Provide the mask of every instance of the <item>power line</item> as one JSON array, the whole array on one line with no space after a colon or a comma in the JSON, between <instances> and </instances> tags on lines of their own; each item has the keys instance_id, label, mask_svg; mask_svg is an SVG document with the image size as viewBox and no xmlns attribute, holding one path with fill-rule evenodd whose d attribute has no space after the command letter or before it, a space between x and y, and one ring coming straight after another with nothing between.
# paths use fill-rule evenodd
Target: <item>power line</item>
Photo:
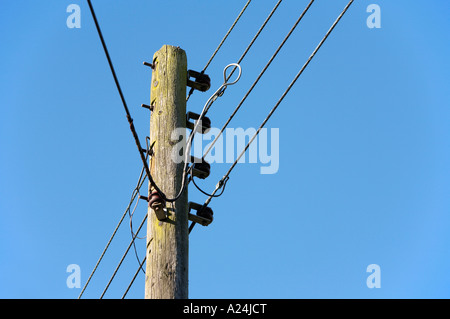
<instances>
[{"instance_id":1,"label":"power line","mask_svg":"<svg viewBox=\"0 0 450 319\"><path fill-rule=\"evenodd\" d=\"M231 32L234 28L249 5L251 1L252 0L248 0L241 11L240 12L238 16L235 20L232 25L227 32L214 52L210 58L201 72L203 75L206 70L226 40ZM193 93L195 88L191 88L187 97L187 101Z\"/></svg>"},{"instance_id":2,"label":"power line","mask_svg":"<svg viewBox=\"0 0 450 319\"><path fill-rule=\"evenodd\" d=\"M230 28L222 40L219 45L216 49L213 54L208 61L202 71L202 73L204 73L214 58L217 53L220 49L227 38L231 32L234 28L237 23L240 19L243 14L249 5L251 1L252 0L248 0L247 2Z\"/></svg>"},{"instance_id":3,"label":"power line","mask_svg":"<svg viewBox=\"0 0 450 319\"><path fill-rule=\"evenodd\" d=\"M218 194L213 195L209 194L202 189L195 181L195 177L193 175L191 179L195 187L202 193L207 196L218 197L219 197L224 193L226 185L226 181L223 181L222 191Z\"/></svg>"},{"instance_id":4,"label":"power line","mask_svg":"<svg viewBox=\"0 0 450 319\"><path fill-rule=\"evenodd\" d=\"M130 224L132 235L132 239L102 294L100 298L104 296L122 263L129 251L147 218L146 214L136 233L133 232L131 219L130 208L139 191L139 190L147 176L151 184L160 194L165 200L170 202L176 200L178 196L173 199L168 199L159 189L152 179L147 161L147 156L145 155L136 132L133 122L118 80L102 34L90 0L87 0L100 38L118 91L121 98L132 133L140 154L143 164L141 175L138 182L139 188L133 190L132 199L120 221L113 233L88 280L80 294L79 298L81 297L115 235L127 212L130 214ZM333 24L319 44L272 109L269 113L253 136L224 176L219 182L212 194L207 194L209 197L203 206L208 206L212 198L217 197L216 193L222 188L223 193L226 183L233 169L273 114L312 60L338 23L354 1L355 0L351 0ZM219 134L220 135L231 120L279 52L298 24L314 1L312 0L309 4L267 64L243 99L233 113ZM282 0L278 2L247 48L244 52L239 61L241 62L255 41L270 19ZM251 0L249 0L213 55L210 59L202 72L207 68L237 22L249 4ZM122 298L125 297L146 260L146 256L139 264L139 267ZM218 137L217 136L203 157L205 157ZM192 223L189 232L193 229L196 223ZM145 170L146 176L141 180L142 175ZM200 119L207 113L204 110ZM185 188L183 186L179 193L181 194ZM226 81L231 77L233 71ZM193 132L197 131L195 126ZM183 173L186 174L186 168Z\"/></svg>"},{"instance_id":5,"label":"power line","mask_svg":"<svg viewBox=\"0 0 450 319\"><path fill-rule=\"evenodd\" d=\"M267 63L243 98L242 99L221 129L214 139L209 145L202 157L203 160L211 150L226 128L239 110L243 104L260 80L266 71L283 47L296 28L310 8L315 0L311 0L310 2L300 15L290 30ZM206 193L202 188L197 185L194 179L195 178L193 175L192 180L194 185L199 191L208 196L214 197L218 197L222 195L224 191L225 181L223 184L223 188L220 194L214 195ZM272 14L277 7L277 5L271 13Z\"/></svg>"},{"instance_id":6,"label":"power line","mask_svg":"<svg viewBox=\"0 0 450 319\"><path fill-rule=\"evenodd\" d=\"M282 1L283 0L279 0L276 4L255 35L241 56L236 64L240 64L247 54L252 46L263 30L266 26L269 21L272 17L275 12L278 8ZM236 68L234 68L227 78L228 81L231 76L232 76Z\"/></svg>"},{"instance_id":7,"label":"power line","mask_svg":"<svg viewBox=\"0 0 450 319\"><path fill-rule=\"evenodd\" d=\"M139 273L139 272L142 268L142 267L146 260L146 256L145 256L139 266L139 267L135 273L131 281L123 295L122 298L123 299L125 298L129 290L133 284L135 280ZM144 273L145 275L145 272Z\"/></svg>"},{"instance_id":8,"label":"power line","mask_svg":"<svg viewBox=\"0 0 450 319\"><path fill-rule=\"evenodd\" d=\"M78 299L80 299L91 280L98 267L104 256L110 245L118 230L129 210L134 200L137 195L133 190L133 194L131 199L125 211L119 221L104 249L101 254L88 279L78 297ZM141 187L144 182L145 178L141 183L140 185Z\"/></svg>"},{"instance_id":9,"label":"power line","mask_svg":"<svg viewBox=\"0 0 450 319\"><path fill-rule=\"evenodd\" d=\"M183 186L178 195L172 199L167 198L163 192L158 187L152 178L147 161L147 157L144 153L131 117L131 115L119 82L108 50L99 24L94 9L90 0L87 0L90 10L92 16L108 62L112 74L125 111L128 122L143 164L143 169L146 173L146 177L148 177L151 184L158 192L164 200L171 202L175 201L182 193L184 189ZM129 213L130 207L135 198L139 193L139 189L142 185L145 179L145 178L139 186L133 192L132 199L130 203L119 222L93 270L88 280L82 290L78 298L82 298L81 297L95 272L100 262L103 258L110 244L122 222L127 212ZM101 298L103 297L130 248L140 230L147 216L141 224L136 234L133 234L131 218L131 213L130 216L130 225L133 238L120 262L102 294ZM205 67L206 68L212 60L233 28L236 24L251 1L249 0L232 26L213 55L210 59ZM225 87L229 84L226 82ZM148 148L146 153L148 156ZM141 173L140 180L142 176L142 171Z\"/></svg>"},{"instance_id":10,"label":"power line","mask_svg":"<svg viewBox=\"0 0 450 319\"><path fill-rule=\"evenodd\" d=\"M259 36L264 29L271 18L283 0L279 0L271 11L268 16L263 23L250 42L247 46L243 53L236 64L239 65L245 57ZM225 77L225 82L229 81L229 80L234 73L237 68L237 66L235 66L231 71L229 75ZM224 91L223 89L222 93L222 95Z\"/></svg>"},{"instance_id":11,"label":"power line","mask_svg":"<svg viewBox=\"0 0 450 319\"><path fill-rule=\"evenodd\" d=\"M186 185L183 181L182 186L177 195L173 198L167 198L160 188L157 185L152 178L148 164L145 158L145 156L135 128L125 99L122 91L110 56L95 13L94 9L90 0L87 0L93 18L109 65L118 91L121 98L129 125L140 155L146 173L149 179L150 183L165 201L172 202L176 201L182 194ZM224 38L219 46L213 54L213 55L207 63L202 73L205 71L231 31L237 23L251 1L249 0L241 11L241 12ZM248 51L255 41L275 11L278 7L282 0L279 0L278 2L253 39L241 57L240 61L244 58ZM235 69L234 68L228 77L225 82L226 83L233 73ZM186 168L184 171L184 176L186 173ZM188 94L190 95L193 90Z\"/></svg>"},{"instance_id":12,"label":"power line","mask_svg":"<svg viewBox=\"0 0 450 319\"><path fill-rule=\"evenodd\" d=\"M311 6L315 0L311 0L307 7L306 7L283 40L258 76L250 88L245 95L241 100L235 109L221 129L219 133L216 136L214 140L210 143L208 148L203 155L203 160L210 151L230 122L234 117L257 84L266 71L278 54L289 38Z\"/></svg>"},{"instance_id":13,"label":"power line","mask_svg":"<svg viewBox=\"0 0 450 319\"><path fill-rule=\"evenodd\" d=\"M343 16L346 12L354 0L351 0L347 5L339 16L333 24L319 44L315 49L306 62L297 74L283 94L264 120L256 132L252 137L225 175L227 178L231 172L234 168L240 159L244 154L261 130L276 110L295 83L302 74L321 47L334 29Z\"/></svg>"},{"instance_id":14,"label":"power line","mask_svg":"<svg viewBox=\"0 0 450 319\"><path fill-rule=\"evenodd\" d=\"M139 183L133 191L131 198L129 203L112 234L96 264L82 290L78 298L79 299L80 299L88 285L103 258L111 243L117 232L125 217L129 211L133 202L138 194L138 192L136 192L136 189L141 187L145 180L145 176L144 179Z\"/></svg>"},{"instance_id":15,"label":"power line","mask_svg":"<svg viewBox=\"0 0 450 319\"><path fill-rule=\"evenodd\" d=\"M354 1L355 0L350 0L344 9L335 21L324 37L320 42L303 66L289 85L278 101L269 113L260 126L256 132L248 142L243 150L231 166L227 172L224 176L221 181L228 179L231 172L237 164L240 159L245 153L251 144L281 103L285 97L289 92L298 79L302 74L324 43L349 8ZM220 182L219 182L212 194L208 198L203 205L203 207L207 207L216 193L220 188ZM190 233L195 225L194 221L189 228Z\"/></svg>"},{"instance_id":16,"label":"power line","mask_svg":"<svg viewBox=\"0 0 450 319\"><path fill-rule=\"evenodd\" d=\"M130 227L132 238L133 236L134 238L135 234L133 230L132 223L132 218L137 207L139 202L139 200L140 194L137 200L134 208L132 212L130 213L129 211L130 221ZM139 264L141 263L139 258L137 250L135 240L133 243L133 246L136 258ZM136 238L140 239L144 239L146 237L139 237L136 235ZM144 273L146 272L142 269L142 270Z\"/></svg>"},{"instance_id":17,"label":"power line","mask_svg":"<svg viewBox=\"0 0 450 319\"><path fill-rule=\"evenodd\" d=\"M138 198L134 208L132 212L128 211L130 219L129 223L130 225L130 229L132 237L135 235L133 228L132 219L134 215L134 213L138 205L139 201L141 197L140 193L140 189L142 185L146 178L146 175L144 175L144 168L142 168L139 178L138 183L139 187L136 187L134 191L137 192ZM152 153L152 149L155 142L150 146L149 143L149 139L150 139L147 135L146 140L146 160L150 153ZM133 246L136 258L139 264L141 263L138 254L135 242L133 242ZM138 239L142 239L146 237L137 237ZM145 273L141 266L141 268L140 269ZM143 179L141 184L141 181L142 177Z\"/></svg>"},{"instance_id":18,"label":"power line","mask_svg":"<svg viewBox=\"0 0 450 319\"><path fill-rule=\"evenodd\" d=\"M279 0L269 14L248 45L236 64L240 64L247 54L252 46L266 26L269 21L278 8L282 1L283 0ZM231 119L229 120L219 133L214 140L209 146L207 153L202 156L203 160L205 158L206 154L210 151L212 147L216 142ZM192 175L192 181L195 187L202 193L208 196L212 196L207 193L198 185L196 183ZM237 67L234 67L228 76L226 77L225 81L228 81L230 79ZM224 188L221 193L212 197L218 197L222 195L224 191ZM232 118L237 111L236 109L232 116ZM251 91L253 88L257 82L252 86ZM273 57L269 63L269 65L274 58ZM263 75L261 74L257 81ZM268 64L265 69L269 66ZM291 34L292 32L294 30L291 30ZM282 48L280 47L278 51ZM250 93L247 93L247 97L248 95ZM241 104L244 102L242 100ZM241 106L239 104L238 108ZM314 0L311 1L314 2ZM225 182L224 185L225 188Z\"/></svg>"},{"instance_id":19,"label":"power line","mask_svg":"<svg viewBox=\"0 0 450 319\"><path fill-rule=\"evenodd\" d=\"M139 227L128 246L118 265L114 271L101 296L100 299L102 299L110 285L121 265L123 261L128 253L136 238L145 222L147 218L147 214L146 214Z\"/></svg>"},{"instance_id":20,"label":"power line","mask_svg":"<svg viewBox=\"0 0 450 319\"><path fill-rule=\"evenodd\" d=\"M139 194L139 191L145 181L147 176L143 174L144 172L144 168L142 168L139 176L137 184L133 191L129 202L124 212L114 230L110 238L101 254L88 279L79 295L78 299L80 299L97 269L112 241L115 236L127 213L129 214L131 206L134 201ZM132 235L134 235L132 228L131 217L130 215L130 226ZM147 159L149 152L149 147L147 143L147 148L146 157Z\"/></svg>"}]
</instances>

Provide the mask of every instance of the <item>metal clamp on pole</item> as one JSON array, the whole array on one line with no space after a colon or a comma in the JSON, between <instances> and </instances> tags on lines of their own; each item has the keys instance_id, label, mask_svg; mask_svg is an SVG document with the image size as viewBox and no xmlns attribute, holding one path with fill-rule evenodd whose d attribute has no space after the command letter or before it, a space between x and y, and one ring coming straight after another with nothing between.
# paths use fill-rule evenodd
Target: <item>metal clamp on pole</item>
<instances>
[{"instance_id":1,"label":"metal clamp on pole","mask_svg":"<svg viewBox=\"0 0 450 319\"><path fill-rule=\"evenodd\" d=\"M193 163L191 169L191 175L201 179L206 179L210 174L210 164L203 159L204 158L200 159L193 156L191 156L191 163Z\"/></svg>"},{"instance_id":2,"label":"metal clamp on pole","mask_svg":"<svg viewBox=\"0 0 450 319\"><path fill-rule=\"evenodd\" d=\"M188 202L189 208L188 219L193 222L200 224L203 226L208 226L213 220L213 212L211 208L197 203L192 202ZM196 215L194 215L190 213L191 209L197 211Z\"/></svg>"},{"instance_id":3,"label":"metal clamp on pole","mask_svg":"<svg viewBox=\"0 0 450 319\"><path fill-rule=\"evenodd\" d=\"M194 130L195 124L196 123L189 121L192 120L199 121L200 115L196 113L191 112L187 112L186 119L186 127L189 129ZM208 117L204 117L201 119L200 128L202 128L198 131L202 134L204 134L208 132L211 128L211 121Z\"/></svg>"},{"instance_id":4,"label":"metal clamp on pole","mask_svg":"<svg viewBox=\"0 0 450 319\"><path fill-rule=\"evenodd\" d=\"M211 85L210 77L208 75L195 71L191 70L187 70L187 86L188 86L199 91L204 92L208 91ZM194 81L190 80L191 77L195 79Z\"/></svg>"}]
</instances>

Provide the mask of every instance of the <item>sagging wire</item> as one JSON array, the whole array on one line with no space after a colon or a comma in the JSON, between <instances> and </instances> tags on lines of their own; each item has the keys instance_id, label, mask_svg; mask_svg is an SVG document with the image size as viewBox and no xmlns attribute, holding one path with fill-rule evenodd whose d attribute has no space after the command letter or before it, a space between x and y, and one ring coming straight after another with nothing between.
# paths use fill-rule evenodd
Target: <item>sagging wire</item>
<instances>
[{"instance_id":1,"label":"sagging wire","mask_svg":"<svg viewBox=\"0 0 450 319\"><path fill-rule=\"evenodd\" d=\"M140 173L136 187L133 189L130 200L127 206L118 223L100 256L90 275L78 297L78 299L82 299L81 298L97 269L104 256L116 234L126 215L128 214L130 217L130 225L132 236L134 236L134 230L133 232L131 217L133 214L130 215L131 206L139 194L140 189L144 183L148 175L144 175L144 168L142 168ZM150 150L153 145L149 148L148 143L149 139L150 138L146 137L147 145L147 150L146 161L150 153L149 149Z\"/></svg>"},{"instance_id":2,"label":"sagging wire","mask_svg":"<svg viewBox=\"0 0 450 319\"><path fill-rule=\"evenodd\" d=\"M146 220L147 220L147 215L146 213L134 236L133 237L121 259L119 262L118 266L117 266L112 275L105 288L100 297L100 299L104 299L103 298L111 283L115 277L125 258L134 242L138 234L144 225Z\"/></svg>"},{"instance_id":3,"label":"sagging wire","mask_svg":"<svg viewBox=\"0 0 450 319\"><path fill-rule=\"evenodd\" d=\"M215 91L207 101L204 106L198 120L196 122L190 134L186 143L186 149L184 152L184 163L183 174L181 183L181 187L178 193L175 197L175 199L179 198L183 192L186 186L187 176L191 170L189 167L190 159L190 153L193 139L203 119L215 101L224 94L225 90L230 86L236 84L240 79L242 72L241 66L236 63L231 63L226 66L223 71L223 77L224 81L222 85ZM231 82L228 82L227 75L227 70L231 67L238 68L238 74L235 80Z\"/></svg>"}]
</instances>

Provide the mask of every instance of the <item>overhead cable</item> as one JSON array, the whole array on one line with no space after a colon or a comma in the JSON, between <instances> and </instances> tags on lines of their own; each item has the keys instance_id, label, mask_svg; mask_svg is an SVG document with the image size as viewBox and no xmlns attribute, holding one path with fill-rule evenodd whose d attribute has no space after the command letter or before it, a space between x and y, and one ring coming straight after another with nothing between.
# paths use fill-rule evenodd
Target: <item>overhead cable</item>
<instances>
[{"instance_id":1,"label":"overhead cable","mask_svg":"<svg viewBox=\"0 0 450 319\"><path fill-rule=\"evenodd\" d=\"M230 28L229 29L212 55L201 72L203 74L206 70L226 40L231 32L234 28L249 5L251 1L252 0L248 0L247 2L242 9ZM187 99L188 100L193 93L195 88L191 88L191 89L188 94Z\"/></svg>"},{"instance_id":2,"label":"overhead cable","mask_svg":"<svg viewBox=\"0 0 450 319\"><path fill-rule=\"evenodd\" d=\"M219 189L223 186L224 182L229 179L229 176L236 165L241 158L245 153L251 144L255 139L261 130L273 114L299 78L322 46L334 29L354 1L355 0L350 0L344 9L335 21L326 34L315 49L306 62L289 85L285 91L275 105L271 110L258 129L246 145L245 147L224 176L219 182L216 187L212 194L208 197L203 206L204 207L208 206L212 199ZM195 222L192 222L189 228L189 232L191 232L195 225Z\"/></svg>"}]
</instances>

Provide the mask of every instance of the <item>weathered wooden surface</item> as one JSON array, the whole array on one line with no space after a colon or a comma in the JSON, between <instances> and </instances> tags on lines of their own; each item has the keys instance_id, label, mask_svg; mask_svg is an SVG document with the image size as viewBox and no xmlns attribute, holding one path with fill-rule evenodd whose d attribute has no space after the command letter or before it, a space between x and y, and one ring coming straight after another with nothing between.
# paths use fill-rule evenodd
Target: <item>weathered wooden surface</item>
<instances>
[{"instance_id":1,"label":"weathered wooden surface","mask_svg":"<svg viewBox=\"0 0 450 319\"><path fill-rule=\"evenodd\" d=\"M150 145L155 142L153 148L154 154L150 162L150 167L152 176L159 188L170 198L174 198L180 188L183 169L183 162L175 163L172 158L173 146L178 143L178 139L172 139L172 133L176 128L186 128L186 100L187 60L185 52L178 47L165 45L159 51L155 53L153 62L155 66L152 73L151 92L151 103L153 107L150 124ZM167 221L159 221L152 209L148 209L145 298L156 299L171 299L188 298L188 215L187 190L175 203L166 203L168 217Z\"/></svg>"}]
</instances>

